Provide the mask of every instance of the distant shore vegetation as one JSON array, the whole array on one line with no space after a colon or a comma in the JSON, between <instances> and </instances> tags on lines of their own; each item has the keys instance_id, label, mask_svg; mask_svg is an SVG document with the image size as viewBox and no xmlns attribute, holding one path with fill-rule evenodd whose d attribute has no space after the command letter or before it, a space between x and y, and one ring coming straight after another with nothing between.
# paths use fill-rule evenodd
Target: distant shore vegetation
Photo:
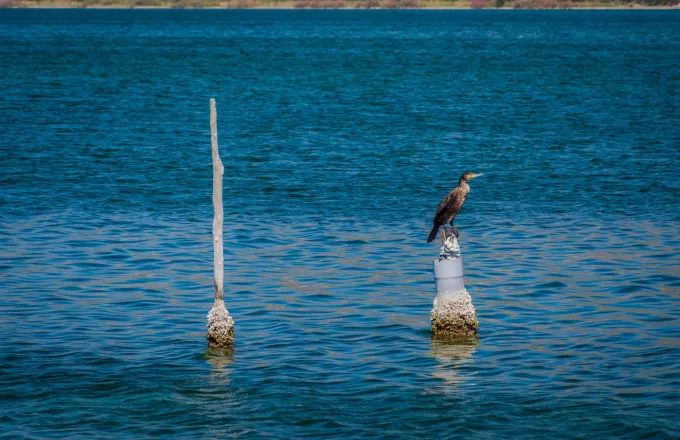
<instances>
[{"instance_id":1,"label":"distant shore vegetation","mask_svg":"<svg viewBox=\"0 0 680 440\"><path fill-rule=\"evenodd\" d=\"M61 0L0 0L0 8L50 8L173 8L177 9L192 8L273 9L494 9L498 8L511 9L610 9L679 8L679 0L634 0L630 1L620 0L225 0Z\"/></svg>"}]
</instances>

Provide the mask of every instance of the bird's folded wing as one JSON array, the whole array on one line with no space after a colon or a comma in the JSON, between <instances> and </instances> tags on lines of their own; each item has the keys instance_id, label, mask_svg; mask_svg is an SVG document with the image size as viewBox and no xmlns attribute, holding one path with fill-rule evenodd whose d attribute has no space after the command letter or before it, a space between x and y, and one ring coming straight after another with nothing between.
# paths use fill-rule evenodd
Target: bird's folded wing
<instances>
[{"instance_id":1,"label":"bird's folded wing","mask_svg":"<svg viewBox=\"0 0 680 440\"><path fill-rule=\"evenodd\" d=\"M434 219L434 224L444 224L451 220L447 217L453 218L461 208L464 200L463 197L457 197L457 195L460 191L460 188L455 188L450 194L446 196L438 206Z\"/></svg>"}]
</instances>

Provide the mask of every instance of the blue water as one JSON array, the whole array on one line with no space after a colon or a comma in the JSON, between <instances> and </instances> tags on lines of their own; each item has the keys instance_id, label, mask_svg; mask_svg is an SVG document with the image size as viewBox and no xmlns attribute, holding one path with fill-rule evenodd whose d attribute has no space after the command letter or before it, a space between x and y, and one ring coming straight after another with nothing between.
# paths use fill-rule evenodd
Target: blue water
<instances>
[{"instance_id":1,"label":"blue water","mask_svg":"<svg viewBox=\"0 0 680 440\"><path fill-rule=\"evenodd\" d=\"M278 11L0 10L0 437L57 438L383 437L570 438L679 438L680 434L680 18L678 11ZM447 343L431 339L428 320L434 294L431 266L439 247L425 243L434 209L463 171L482 172L457 220L465 259L466 281L481 322L477 342ZM237 324L233 354L209 352L204 338L206 315L212 305L210 97L217 99L219 137L225 169L225 249L226 303Z\"/></svg>"}]
</instances>

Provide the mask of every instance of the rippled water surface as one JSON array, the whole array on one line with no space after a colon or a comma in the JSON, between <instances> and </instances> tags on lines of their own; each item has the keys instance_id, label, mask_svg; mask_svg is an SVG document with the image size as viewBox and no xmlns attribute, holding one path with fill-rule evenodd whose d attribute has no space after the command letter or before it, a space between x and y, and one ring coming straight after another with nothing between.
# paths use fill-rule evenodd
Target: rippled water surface
<instances>
[{"instance_id":1,"label":"rippled water surface","mask_svg":"<svg viewBox=\"0 0 680 440\"><path fill-rule=\"evenodd\" d=\"M557 12L478 11L112 11L0 10L0 435L4 437L143 438L294 437L679 438L680 369L680 16L677 11ZM464 170L483 172L458 218L468 286L481 323L477 341L453 344L431 340L428 319L434 293L431 265L438 246L425 244L433 210ZM204 339L206 315L212 304L211 175L208 98L217 98L220 142L225 168L225 244L227 305L236 322L236 345L232 354L209 353Z\"/></svg>"}]
</instances>

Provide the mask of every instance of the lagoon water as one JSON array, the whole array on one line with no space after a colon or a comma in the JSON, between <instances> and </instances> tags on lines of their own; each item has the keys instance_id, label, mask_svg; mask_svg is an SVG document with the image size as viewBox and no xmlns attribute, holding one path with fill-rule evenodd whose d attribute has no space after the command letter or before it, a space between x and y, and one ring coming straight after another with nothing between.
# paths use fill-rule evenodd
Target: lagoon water
<instances>
[{"instance_id":1,"label":"lagoon water","mask_svg":"<svg viewBox=\"0 0 680 440\"><path fill-rule=\"evenodd\" d=\"M677 11L306 11L0 10L0 438L70 438L163 436L168 438L277 437L679 438L680 430L680 15ZM481 322L477 343L453 344L431 340L428 320L434 294L431 265L439 247L424 243L435 207L465 169L481 173L458 220L468 285ZM217 98L219 139L225 168L225 239L226 303L236 322L236 344L231 356L206 351L205 322L212 300L210 97Z\"/></svg>"}]
</instances>

